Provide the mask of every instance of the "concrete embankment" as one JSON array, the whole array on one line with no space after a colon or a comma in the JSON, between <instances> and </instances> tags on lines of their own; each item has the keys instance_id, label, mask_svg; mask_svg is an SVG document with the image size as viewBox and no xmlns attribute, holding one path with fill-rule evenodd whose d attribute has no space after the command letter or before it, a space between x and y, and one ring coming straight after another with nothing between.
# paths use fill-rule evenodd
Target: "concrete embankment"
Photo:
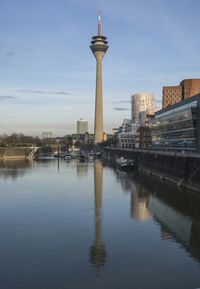
<instances>
[{"instance_id":1,"label":"concrete embankment","mask_svg":"<svg viewBox=\"0 0 200 289\"><path fill-rule=\"evenodd\" d=\"M37 147L39 148L33 147L1 147L0 150L0 159L13 159L13 160L27 159L30 155L32 151L32 154L33 152L32 157L38 157L38 155L43 154L53 154L57 149L57 145L56 147L52 147L50 146L48 147ZM38 149L35 151L33 150Z\"/></svg>"},{"instance_id":2,"label":"concrete embankment","mask_svg":"<svg viewBox=\"0 0 200 289\"><path fill-rule=\"evenodd\" d=\"M1 148L0 149L0 159L26 159L31 152L32 150L32 148L24 147L5 147Z\"/></svg>"},{"instance_id":3,"label":"concrete embankment","mask_svg":"<svg viewBox=\"0 0 200 289\"><path fill-rule=\"evenodd\" d=\"M133 150L135 151L127 150L120 150L112 148L104 148L104 156L108 159L113 160L117 157L122 157L131 159L134 161L137 171L159 178L162 182L172 182L178 185L178 186L190 189L194 191L200 192L200 155L196 154L190 154L172 153L151 151Z\"/></svg>"}]
</instances>

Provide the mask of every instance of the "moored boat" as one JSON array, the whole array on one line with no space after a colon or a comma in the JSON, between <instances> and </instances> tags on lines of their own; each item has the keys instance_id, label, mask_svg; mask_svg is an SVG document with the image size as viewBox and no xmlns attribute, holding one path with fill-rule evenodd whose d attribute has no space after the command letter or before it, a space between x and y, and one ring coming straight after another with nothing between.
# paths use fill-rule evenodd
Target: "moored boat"
<instances>
[{"instance_id":1,"label":"moored boat","mask_svg":"<svg viewBox=\"0 0 200 289\"><path fill-rule=\"evenodd\" d=\"M72 158L70 153L66 153L64 157L65 160L71 160L71 158Z\"/></svg>"},{"instance_id":2,"label":"moored boat","mask_svg":"<svg viewBox=\"0 0 200 289\"><path fill-rule=\"evenodd\" d=\"M134 162L131 160L126 159L123 157L118 158L116 159L116 163L117 167L121 169L126 171L130 170L134 168Z\"/></svg>"}]
</instances>

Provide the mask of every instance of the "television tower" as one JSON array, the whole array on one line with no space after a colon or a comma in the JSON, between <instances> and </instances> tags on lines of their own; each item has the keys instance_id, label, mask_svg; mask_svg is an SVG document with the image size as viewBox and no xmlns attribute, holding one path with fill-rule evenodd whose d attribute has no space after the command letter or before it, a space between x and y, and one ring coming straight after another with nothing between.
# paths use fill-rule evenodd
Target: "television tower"
<instances>
[{"instance_id":1,"label":"television tower","mask_svg":"<svg viewBox=\"0 0 200 289\"><path fill-rule=\"evenodd\" d=\"M94 132L95 136L94 139L94 143L101 143L103 140L103 106L102 85L102 60L108 48L106 37L102 35L101 28L101 19L99 14L98 17L98 31L97 35L92 37L90 48L92 51L96 59L96 86L95 107L95 115Z\"/></svg>"}]
</instances>

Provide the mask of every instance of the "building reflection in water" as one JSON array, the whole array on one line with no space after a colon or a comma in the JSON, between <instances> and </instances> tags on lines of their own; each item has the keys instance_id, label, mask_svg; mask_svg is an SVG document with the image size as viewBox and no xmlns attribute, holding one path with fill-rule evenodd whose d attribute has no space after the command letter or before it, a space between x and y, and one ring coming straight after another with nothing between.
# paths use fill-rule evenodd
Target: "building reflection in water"
<instances>
[{"instance_id":1,"label":"building reflection in water","mask_svg":"<svg viewBox=\"0 0 200 289\"><path fill-rule=\"evenodd\" d=\"M168 240L173 239L183 247L196 259L200 262L200 196L189 192L181 191L174 186L166 183L161 183L145 176L135 177L134 180L128 175L116 171L116 175L121 184L123 191L131 193L130 208L131 206L131 217L140 220L147 220L153 217L160 225L160 235L162 240Z\"/></svg>"},{"instance_id":2,"label":"building reflection in water","mask_svg":"<svg viewBox=\"0 0 200 289\"><path fill-rule=\"evenodd\" d=\"M4 179L4 181L8 179L16 180L18 177L23 177L27 171L28 169L32 168L33 164L31 161L25 160L0 160L0 179Z\"/></svg>"},{"instance_id":3,"label":"building reflection in water","mask_svg":"<svg viewBox=\"0 0 200 289\"><path fill-rule=\"evenodd\" d=\"M143 182L147 188L155 193L150 194L149 204L149 208L156 221L160 224L161 228L161 240L167 240L172 238L176 240L176 242L181 244L193 257L200 261L200 196L192 193L192 192L181 191L173 187L166 184L162 187L159 183L153 182L149 182L149 179Z\"/></svg>"},{"instance_id":4,"label":"building reflection in water","mask_svg":"<svg viewBox=\"0 0 200 289\"><path fill-rule=\"evenodd\" d=\"M136 184L135 189L135 190L131 192L131 201L130 199L131 207L131 217L140 220L145 221L150 219L151 218L151 214L149 208L149 204L150 194L140 185Z\"/></svg>"},{"instance_id":5,"label":"building reflection in water","mask_svg":"<svg viewBox=\"0 0 200 289\"><path fill-rule=\"evenodd\" d=\"M177 242L182 244L192 255L200 261L200 221L192 218L194 217L183 214L183 211L180 211L166 203L161 199L156 196L152 195L150 199L150 203L149 205L152 212L157 221L161 224L161 239L169 239L169 235L173 236ZM163 238L164 235L166 237L166 232L168 237L168 238ZM199 211L200 209L200 202L199 204ZM165 231L165 234L162 232Z\"/></svg>"},{"instance_id":6,"label":"building reflection in water","mask_svg":"<svg viewBox=\"0 0 200 289\"><path fill-rule=\"evenodd\" d=\"M141 184L134 181L127 173L117 170L115 172L117 177L117 181L120 181L122 188L124 192L128 192L131 194L130 197L130 212L131 218L135 218L136 219L145 221L151 218L151 214L149 208L149 203L150 195L148 191Z\"/></svg>"},{"instance_id":7,"label":"building reflection in water","mask_svg":"<svg viewBox=\"0 0 200 289\"><path fill-rule=\"evenodd\" d=\"M102 225L102 200L103 180L103 166L101 161L97 159L97 160L94 161L94 185L95 205L95 239L93 244L90 249L90 262L96 267L97 277L98 278L100 274L100 268L104 266L105 264L106 259L106 255L107 255L105 246L102 241L101 235L102 231L101 229Z\"/></svg>"},{"instance_id":8,"label":"building reflection in water","mask_svg":"<svg viewBox=\"0 0 200 289\"><path fill-rule=\"evenodd\" d=\"M88 173L88 162L83 162L77 161L76 169L76 173L78 178L83 178L87 177Z\"/></svg>"}]
</instances>

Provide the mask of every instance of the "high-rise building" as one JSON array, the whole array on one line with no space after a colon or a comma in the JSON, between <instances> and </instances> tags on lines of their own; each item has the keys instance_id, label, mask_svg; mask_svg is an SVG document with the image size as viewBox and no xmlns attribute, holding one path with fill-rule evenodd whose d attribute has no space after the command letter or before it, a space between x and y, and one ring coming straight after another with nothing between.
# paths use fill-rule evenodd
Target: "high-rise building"
<instances>
[{"instance_id":1,"label":"high-rise building","mask_svg":"<svg viewBox=\"0 0 200 289\"><path fill-rule=\"evenodd\" d=\"M48 131L49 132L42 132L42 137L43 141L45 139L51 139L53 137L53 133Z\"/></svg>"},{"instance_id":2,"label":"high-rise building","mask_svg":"<svg viewBox=\"0 0 200 289\"><path fill-rule=\"evenodd\" d=\"M137 123L143 125L145 125L147 115L154 115L156 108L155 102L154 95L153 93L137 93L133 95L132 96L132 119L133 123Z\"/></svg>"},{"instance_id":3,"label":"high-rise building","mask_svg":"<svg viewBox=\"0 0 200 289\"><path fill-rule=\"evenodd\" d=\"M97 35L92 37L90 48L92 51L96 59L96 88L95 109L95 117L94 130L95 138L94 143L99 143L103 141L103 106L102 85L102 60L108 48L106 37L102 35L101 28L101 24L100 15L98 18L98 31Z\"/></svg>"},{"instance_id":4,"label":"high-rise building","mask_svg":"<svg viewBox=\"0 0 200 289\"><path fill-rule=\"evenodd\" d=\"M78 135L82 134L86 134L84 133L88 132L88 122L87 120L79 119L81 120L77 121L77 133Z\"/></svg>"},{"instance_id":5,"label":"high-rise building","mask_svg":"<svg viewBox=\"0 0 200 289\"><path fill-rule=\"evenodd\" d=\"M200 79L186 79L182 81L181 81L180 85L174 86L165 86L163 87L162 98L162 107L163 109L167 107L177 103L183 100L191 97L198 94L200 91Z\"/></svg>"}]
</instances>

